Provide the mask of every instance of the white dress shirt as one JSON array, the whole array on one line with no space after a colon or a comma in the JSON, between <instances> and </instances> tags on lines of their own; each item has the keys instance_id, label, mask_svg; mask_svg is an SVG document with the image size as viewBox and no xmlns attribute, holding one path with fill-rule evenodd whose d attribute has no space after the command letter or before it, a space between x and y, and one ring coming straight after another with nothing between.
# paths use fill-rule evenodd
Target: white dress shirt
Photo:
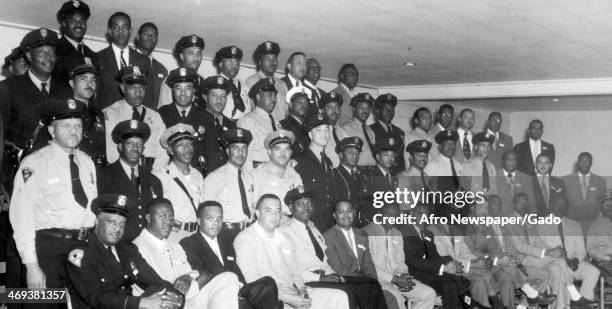
<instances>
[{"instance_id":1,"label":"white dress shirt","mask_svg":"<svg viewBox=\"0 0 612 309\"><path fill-rule=\"evenodd\" d=\"M121 67L121 51L123 51L123 58L125 62L128 67L130 64L129 58L130 54L129 52L130 50L129 45L125 47L122 49L115 45L116 44L111 44L112 49L116 60L117 66L117 67L120 71Z\"/></svg>"},{"instance_id":2,"label":"white dress shirt","mask_svg":"<svg viewBox=\"0 0 612 309\"><path fill-rule=\"evenodd\" d=\"M532 155L532 156L534 164L535 164L537 157L537 156L541 154L541 139L538 139L537 141L530 138L529 139L530 150Z\"/></svg>"},{"instance_id":3,"label":"white dress shirt","mask_svg":"<svg viewBox=\"0 0 612 309\"><path fill-rule=\"evenodd\" d=\"M207 243L213 251L221 263L223 266L224 264L224 263L219 246L216 238L211 238L205 234L201 232L200 233L203 237Z\"/></svg>"},{"instance_id":4,"label":"white dress shirt","mask_svg":"<svg viewBox=\"0 0 612 309\"><path fill-rule=\"evenodd\" d=\"M218 201L223 207L224 222L235 223L251 221L244 213L242 207L242 201L239 188L238 177L238 169L229 162L224 165L211 172L204 180L204 188L203 199ZM242 169L242 178L251 215L253 215L255 202L254 181L251 174Z\"/></svg>"}]
</instances>

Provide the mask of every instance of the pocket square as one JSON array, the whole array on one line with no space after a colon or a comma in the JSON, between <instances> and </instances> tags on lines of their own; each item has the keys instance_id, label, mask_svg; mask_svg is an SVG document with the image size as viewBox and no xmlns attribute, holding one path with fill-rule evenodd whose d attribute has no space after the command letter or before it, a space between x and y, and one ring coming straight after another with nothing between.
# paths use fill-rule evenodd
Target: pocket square
<instances>
[{"instance_id":1,"label":"pocket square","mask_svg":"<svg viewBox=\"0 0 612 309\"><path fill-rule=\"evenodd\" d=\"M158 73L158 78L164 78L164 75L160 73Z\"/></svg>"},{"instance_id":2,"label":"pocket square","mask_svg":"<svg viewBox=\"0 0 612 309\"><path fill-rule=\"evenodd\" d=\"M234 261L234 257L232 256L227 256L227 260L230 261Z\"/></svg>"},{"instance_id":3,"label":"pocket square","mask_svg":"<svg viewBox=\"0 0 612 309\"><path fill-rule=\"evenodd\" d=\"M357 245L359 249L364 250L366 250L366 247L360 244Z\"/></svg>"}]
</instances>

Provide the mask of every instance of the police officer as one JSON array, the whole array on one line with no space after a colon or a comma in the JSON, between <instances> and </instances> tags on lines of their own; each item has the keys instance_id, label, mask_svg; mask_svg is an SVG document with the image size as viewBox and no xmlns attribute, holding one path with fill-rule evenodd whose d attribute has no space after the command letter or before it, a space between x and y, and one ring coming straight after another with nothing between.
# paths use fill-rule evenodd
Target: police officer
<instances>
[{"instance_id":1,"label":"police officer","mask_svg":"<svg viewBox=\"0 0 612 309\"><path fill-rule=\"evenodd\" d=\"M292 144L293 156L297 155L305 151L308 147L310 143L304 122L306 117L309 101L308 95L304 91L305 88L301 87L294 87L288 91L286 101L290 102L289 113L286 118L279 122L284 129L292 131L295 137L295 143Z\"/></svg>"},{"instance_id":2,"label":"police officer","mask_svg":"<svg viewBox=\"0 0 612 309\"><path fill-rule=\"evenodd\" d=\"M243 169L249 150L249 145L253 139L251 132L244 129L239 128L227 130L223 137L228 158L227 163L210 173L204 180L204 201L210 200L217 201L223 206L223 231L227 236L227 241L232 242L238 233L246 228L252 221L255 199L254 187L255 183L251 174Z\"/></svg>"},{"instance_id":3,"label":"police officer","mask_svg":"<svg viewBox=\"0 0 612 309\"><path fill-rule=\"evenodd\" d=\"M183 67L171 71L166 81L167 85L171 88L173 95L173 104L165 105L159 108L158 111L166 127L170 127L180 123L188 124L192 126L195 133L195 138L193 141L194 150L193 159L190 164L201 171L205 170L205 151L206 147L205 143L206 121L205 113L203 109L193 104L194 100L195 86L199 77L196 71Z\"/></svg>"},{"instance_id":4,"label":"police officer","mask_svg":"<svg viewBox=\"0 0 612 309\"><path fill-rule=\"evenodd\" d=\"M407 170L397 175L398 181L398 188L402 189L406 188L411 191L417 191L424 190L426 191L434 189L430 178L424 170L428 163L429 153L433 144L426 140L415 140L408 144L406 148L406 152L409 153L409 166Z\"/></svg>"},{"instance_id":5,"label":"police officer","mask_svg":"<svg viewBox=\"0 0 612 309\"><path fill-rule=\"evenodd\" d=\"M91 14L89 6L82 1L76 0L65 2L58 11L56 15L58 21L60 25L60 29L62 36L58 41L56 50L57 58L56 66L53 75L64 84L68 85L69 77L69 73L73 67L73 61L77 60L82 62L86 57L93 61L95 54L89 47L84 44L83 39L87 30L87 22Z\"/></svg>"},{"instance_id":6,"label":"police officer","mask_svg":"<svg viewBox=\"0 0 612 309\"><path fill-rule=\"evenodd\" d=\"M337 153L336 152L336 146L340 141L337 132L337 122L339 115L340 111L340 107L343 101L342 96L333 90L330 92L322 95L320 103L323 113L327 115L330 120L330 125L329 129L330 137L328 144L326 147L326 153L332 162L334 166L338 166L340 161Z\"/></svg>"},{"instance_id":7,"label":"police officer","mask_svg":"<svg viewBox=\"0 0 612 309\"><path fill-rule=\"evenodd\" d=\"M366 179L364 175L356 168L358 164L363 145L363 141L358 137L348 137L338 143L335 150L340 158L340 164L335 168L334 179L334 196L337 201L344 200L351 201L356 211L355 223L356 227L362 227L365 223L362 218L360 209L365 206L364 202L368 201Z\"/></svg>"},{"instance_id":8,"label":"police officer","mask_svg":"<svg viewBox=\"0 0 612 309\"><path fill-rule=\"evenodd\" d=\"M3 72L3 75L8 76L6 77L18 76L22 75L26 73L28 69L28 65L26 61L25 56L21 51L22 50L18 47L12 49L10 54L6 56L4 60L3 69L7 69L7 72Z\"/></svg>"},{"instance_id":9,"label":"police officer","mask_svg":"<svg viewBox=\"0 0 612 309\"><path fill-rule=\"evenodd\" d=\"M71 283L71 306L76 309L85 308L179 308L184 300L170 282L164 281L144 259L134 244L123 239L124 227L130 216L129 211L132 202L125 195L111 194L104 194L92 201L92 210L97 214L96 225L92 234L87 238L87 242L76 247L63 257L63 261L67 261L67 273ZM132 292L133 284L145 291L139 296L134 296Z\"/></svg>"},{"instance_id":10,"label":"police officer","mask_svg":"<svg viewBox=\"0 0 612 309\"><path fill-rule=\"evenodd\" d=\"M397 97L387 92L387 94L378 95L374 102L374 106L377 112L377 119L379 120L370 126L375 135L375 140L386 138L394 138L398 143L400 147L397 147L396 159L394 164L391 169L393 176L405 170L405 165L403 153L404 147L404 131L391 123L395 115L395 108L397 104Z\"/></svg>"},{"instance_id":11,"label":"police officer","mask_svg":"<svg viewBox=\"0 0 612 309\"><path fill-rule=\"evenodd\" d=\"M161 171L155 173L162 183L164 197L168 199L172 203L174 210L174 218L173 231L169 234L168 239L178 244L181 239L190 235L197 230L197 209L199 204L203 202L204 182L202 174L196 169L189 166L194 158L194 143L197 138L194 129L190 124L178 123L168 128L162 136L161 141L162 146L168 151L172 159L170 163Z\"/></svg>"},{"instance_id":12,"label":"police officer","mask_svg":"<svg viewBox=\"0 0 612 309\"><path fill-rule=\"evenodd\" d=\"M208 173L223 165L227 162L227 157L222 138L226 131L237 128L235 122L231 120L223 114L226 104L227 97L230 93L231 84L228 80L220 76L212 76L205 79L203 83L203 91L206 104L204 127L205 129L204 136L206 147L205 157L206 173Z\"/></svg>"},{"instance_id":13,"label":"police officer","mask_svg":"<svg viewBox=\"0 0 612 309\"><path fill-rule=\"evenodd\" d=\"M367 166L371 166L376 165L374 150L374 146L376 142L375 134L370 127L366 125L366 121L370 115L373 102L373 99L371 95L367 93L360 93L351 98L350 104L352 105L353 117L338 128L337 134L340 139L356 136L364 141L363 152L361 156L359 165L363 168Z\"/></svg>"},{"instance_id":14,"label":"police officer","mask_svg":"<svg viewBox=\"0 0 612 309\"><path fill-rule=\"evenodd\" d=\"M143 152L144 158L144 166L150 170L155 170L163 168L168 162L168 157L166 152L161 146L159 142L162 135L166 127L161 117L158 112L145 106L144 104L145 92L147 81L146 73L140 66L127 66L120 71L118 78L124 98L103 109L106 122L106 150L108 163L116 161L119 156L114 140L111 135L116 125L123 121L131 119L146 123L150 130L151 137L146 144Z\"/></svg>"},{"instance_id":15,"label":"police officer","mask_svg":"<svg viewBox=\"0 0 612 309\"><path fill-rule=\"evenodd\" d=\"M250 89L249 96L255 101L256 105L255 109L237 121L237 126L249 130L253 135L253 142L249 147L249 155L245 168L248 170L255 168L260 164L269 160L268 156L263 144L263 140L269 133L277 130L282 127L278 121L271 114L276 104L276 95L277 91L274 85L274 80L267 78L259 81Z\"/></svg>"},{"instance_id":16,"label":"police officer","mask_svg":"<svg viewBox=\"0 0 612 309\"><path fill-rule=\"evenodd\" d=\"M313 193L313 204L315 210L312 219L316 226L322 230L326 230L331 227L334 223L332 215L332 195L334 171L331 161L327 156L325 152L325 148L328 143L330 137L329 132L329 118L323 114L317 114L307 119L306 124L309 133L310 143L309 148L295 158L298 164L294 167L302 179L305 189Z\"/></svg>"},{"instance_id":17,"label":"police officer","mask_svg":"<svg viewBox=\"0 0 612 309\"><path fill-rule=\"evenodd\" d=\"M240 67L243 54L241 49L235 46L226 46L217 51L213 60L213 64L217 69L217 73L221 76L229 80L231 85L230 94L227 98L226 106L223 112L224 115L229 118L235 120L239 119L244 115L253 109L248 100L246 87L243 84L237 77Z\"/></svg>"},{"instance_id":18,"label":"police officer","mask_svg":"<svg viewBox=\"0 0 612 309\"><path fill-rule=\"evenodd\" d=\"M250 90L256 82L264 78L273 78L275 87L277 90L277 102L284 102L286 97L285 92L281 86L284 82L274 76L278 67L278 56L281 51L280 47L277 42L265 41L257 46L253 54L253 60L257 67L257 72L246 79L245 82L246 87ZM272 114L275 119L284 119L288 109L282 104L277 104L273 110ZM255 102L249 98L251 107L255 107Z\"/></svg>"},{"instance_id":19,"label":"police officer","mask_svg":"<svg viewBox=\"0 0 612 309\"><path fill-rule=\"evenodd\" d=\"M456 143L459 138L457 131L451 129L447 129L436 134L435 138L440 154L427 164L424 170L428 175L432 176L437 190L444 192L448 191L454 192L460 187L459 178L462 174L462 169L461 164L453 159L454 154L456 150Z\"/></svg>"},{"instance_id":20,"label":"police officer","mask_svg":"<svg viewBox=\"0 0 612 309\"><path fill-rule=\"evenodd\" d=\"M129 208L130 218L125 229L125 240L132 241L146 225L145 214L148 203L154 198L163 196L161 181L142 165L140 165L142 153L147 141L151 135L151 131L146 123L135 120L125 120L117 124L113 129L110 138L114 142L119 153L119 158L111 164L101 169L98 178L98 192L103 193L112 193L125 195L134 202L134 206Z\"/></svg>"},{"instance_id":21,"label":"police officer","mask_svg":"<svg viewBox=\"0 0 612 309\"><path fill-rule=\"evenodd\" d=\"M366 175L368 192L369 197L373 197L374 192L395 192L397 187L397 177L393 175L391 169L395 162L398 148L403 148L399 141L392 137L378 139L374 149L375 152L376 166L369 167L364 173ZM366 222L372 222L372 217L376 212L376 210L371 203L361 209L362 220Z\"/></svg>"},{"instance_id":22,"label":"police officer","mask_svg":"<svg viewBox=\"0 0 612 309\"><path fill-rule=\"evenodd\" d=\"M184 67L198 72L202 60L202 56L205 46L204 39L194 34L180 37L175 46L173 53L179 63L179 67ZM173 103L172 89L166 83L162 83L159 98L158 107ZM201 86L203 81L202 77L198 75L197 80L194 86L194 105L205 108L204 101L202 95L202 90Z\"/></svg>"},{"instance_id":23,"label":"police officer","mask_svg":"<svg viewBox=\"0 0 612 309\"><path fill-rule=\"evenodd\" d=\"M50 117L44 120L49 122L48 130L52 138L48 146L36 151L24 159L15 178L14 189L9 213L11 224L14 229L14 237L22 262L26 267L28 288L62 288L67 286L65 275L62 270L65 265L65 258L69 251L82 241L94 223L95 218L90 209L90 202L97 196L96 183L96 172L94 164L87 154L77 149L82 137L82 117L85 107L83 103L69 99L46 107L44 113Z\"/></svg>"}]
</instances>

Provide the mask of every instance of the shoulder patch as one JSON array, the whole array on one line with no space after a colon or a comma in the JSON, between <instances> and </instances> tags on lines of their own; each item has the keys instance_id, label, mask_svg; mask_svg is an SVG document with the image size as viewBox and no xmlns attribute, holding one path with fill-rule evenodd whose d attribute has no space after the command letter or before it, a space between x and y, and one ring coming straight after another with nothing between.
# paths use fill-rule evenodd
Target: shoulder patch
<instances>
[{"instance_id":1,"label":"shoulder patch","mask_svg":"<svg viewBox=\"0 0 612 309\"><path fill-rule=\"evenodd\" d=\"M78 267L81 267L81 263L82 259L84 256L84 251L81 249L74 249L69 253L68 258L69 262Z\"/></svg>"},{"instance_id":2,"label":"shoulder patch","mask_svg":"<svg viewBox=\"0 0 612 309\"><path fill-rule=\"evenodd\" d=\"M23 167L21 173L22 171L22 173L24 184L28 179L34 172L34 170L28 167Z\"/></svg>"}]
</instances>

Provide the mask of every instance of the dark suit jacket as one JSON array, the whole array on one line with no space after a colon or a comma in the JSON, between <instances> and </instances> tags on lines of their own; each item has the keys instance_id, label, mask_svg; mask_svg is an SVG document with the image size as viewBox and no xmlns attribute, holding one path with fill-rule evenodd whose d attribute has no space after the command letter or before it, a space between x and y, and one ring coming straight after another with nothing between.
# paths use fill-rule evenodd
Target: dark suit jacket
<instances>
[{"instance_id":1,"label":"dark suit jacket","mask_svg":"<svg viewBox=\"0 0 612 309\"><path fill-rule=\"evenodd\" d=\"M409 268L410 273L420 280L431 281L437 277L441 266L452 260L451 256L445 256L443 257L439 255L434 241L434 236L432 232L427 229L424 229L425 238L421 239L414 226L406 224L407 225L400 225L399 229L403 236L404 246L405 261Z\"/></svg>"},{"instance_id":2,"label":"dark suit jacket","mask_svg":"<svg viewBox=\"0 0 612 309\"><path fill-rule=\"evenodd\" d=\"M496 175L496 183L497 193L502 200L503 210L503 215L513 209L513 194L502 169L498 169ZM534 188L531 177L522 172L517 170L514 177L514 195L520 192L524 193L527 195L531 209L536 209L535 205L536 201L535 197Z\"/></svg>"},{"instance_id":3,"label":"dark suit jacket","mask_svg":"<svg viewBox=\"0 0 612 309\"><path fill-rule=\"evenodd\" d=\"M88 57L93 63L95 54L87 45L83 44L83 48L85 56L81 55L75 47L63 36L58 40L58 44L56 46L56 52L57 58L55 66L53 73L54 78L62 82L67 87L69 86L68 81L68 77L69 73L75 65L79 59L83 59L84 57Z\"/></svg>"},{"instance_id":4,"label":"dark suit jacket","mask_svg":"<svg viewBox=\"0 0 612 309\"><path fill-rule=\"evenodd\" d=\"M148 63L152 63L151 70L149 74L148 83L145 99L144 105L154 110L158 109L157 108L162 84L165 80L168 75L168 71L165 66L155 59L154 59Z\"/></svg>"},{"instance_id":5,"label":"dark suit jacket","mask_svg":"<svg viewBox=\"0 0 612 309\"><path fill-rule=\"evenodd\" d=\"M396 153L396 160L394 164L391 169L393 175L396 175L400 172L405 170L406 168L404 156L405 147L404 142L404 134L403 130L396 126L391 124L392 128L392 132L387 132L380 123L379 120L373 124L369 126L375 134L375 141L381 141L388 138L394 138L401 146Z\"/></svg>"},{"instance_id":6,"label":"dark suit jacket","mask_svg":"<svg viewBox=\"0 0 612 309\"><path fill-rule=\"evenodd\" d=\"M183 248L186 254L192 269L200 271L207 271L211 273L215 276L223 272L229 271L235 273L241 282L245 284L245 280L236 262L236 255L231 241L224 238L221 233L216 239L217 240L223 261L222 265L217 256L198 230L194 234L181 240L180 244Z\"/></svg>"},{"instance_id":7,"label":"dark suit jacket","mask_svg":"<svg viewBox=\"0 0 612 309\"><path fill-rule=\"evenodd\" d=\"M327 158L328 173L326 173L323 166L317 157L310 149L306 149L303 153L294 157L297 162L295 169L301 177L305 189L313 193L313 204L315 208L311 220L321 230L325 230L334 225L332 206L333 202L332 199L334 195L332 191L333 187L333 179L334 177L331 159Z\"/></svg>"},{"instance_id":8,"label":"dark suit jacket","mask_svg":"<svg viewBox=\"0 0 612 309\"><path fill-rule=\"evenodd\" d=\"M373 217L377 212L377 209L372 206L373 200L373 196L375 192L379 191L388 192L386 191L395 192L398 185L397 176L391 176L391 183L389 183L379 167L377 166L371 166L363 171L366 179L367 193L370 203L365 204L361 211L362 217L371 222Z\"/></svg>"},{"instance_id":9,"label":"dark suit jacket","mask_svg":"<svg viewBox=\"0 0 612 309\"><path fill-rule=\"evenodd\" d=\"M568 199L569 199L567 216L572 219L579 221L594 221L597 217L599 213L599 209L601 198L606 192L607 184L606 180L602 177L595 174L591 173L589 177L589 182L587 188L586 198L583 198L582 191L582 187L580 181L580 177L577 172L566 176L565 175L562 179L566 186Z\"/></svg>"},{"instance_id":10,"label":"dark suit jacket","mask_svg":"<svg viewBox=\"0 0 612 309\"><path fill-rule=\"evenodd\" d=\"M308 136L307 130L304 125L299 123L295 118L288 114L285 119L281 120L280 123L283 129L288 130L293 132L295 136L295 141L291 147L293 152L292 156L295 156L303 152L308 148L310 143L310 139Z\"/></svg>"},{"instance_id":11,"label":"dark suit jacket","mask_svg":"<svg viewBox=\"0 0 612 309\"><path fill-rule=\"evenodd\" d=\"M498 139L495 143L495 149L491 148L489 153L488 158L497 168L501 168L501 160L503 153L509 150L512 150L514 145L512 137L500 131L499 132Z\"/></svg>"},{"instance_id":12,"label":"dark suit jacket","mask_svg":"<svg viewBox=\"0 0 612 309\"><path fill-rule=\"evenodd\" d=\"M323 233L327 247L325 252L328 258L328 263L336 273L342 276L364 276L377 279L377 275L369 247L368 234L364 231L353 227L353 229L357 250L358 258L356 258L340 228L336 225Z\"/></svg>"},{"instance_id":13,"label":"dark suit jacket","mask_svg":"<svg viewBox=\"0 0 612 309\"><path fill-rule=\"evenodd\" d=\"M117 79L117 76L119 69L111 46L110 46L98 52L95 56L94 62L99 71L99 79L97 95L98 95L98 99L97 103L99 108L102 109L123 98ZM129 61L128 65L137 65L140 67L145 68L148 75L151 70L149 59L131 48L129 48ZM152 103L145 100L144 105L148 106L152 106ZM150 86L148 84L146 92L150 92Z\"/></svg>"},{"instance_id":14,"label":"dark suit jacket","mask_svg":"<svg viewBox=\"0 0 612 309\"><path fill-rule=\"evenodd\" d=\"M146 207L151 200L156 197L163 197L163 191L161 183L159 179L148 171L140 166L138 168L138 172L140 180L140 194L137 187L133 185L120 163L119 159L110 165L100 169L97 178L98 194L111 193L124 195L132 202L128 210L130 216L125 229L124 240L131 241L139 235L141 231L146 225L145 214L146 216Z\"/></svg>"},{"instance_id":15,"label":"dark suit jacket","mask_svg":"<svg viewBox=\"0 0 612 309\"><path fill-rule=\"evenodd\" d=\"M314 88L303 82L303 86L311 91L311 95L305 116L305 120L312 116L318 114L321 108L320 103L321 97L325 92L319 88ZM319 94L315 91L318 90L321 96L319 96Z\"/></svg>"},{"instance_id":16,"label":"dark suit jacket","mask_svg":"<svg viewBox=\"0 0 612 309\"><path fill-rule=\"evenodd\" d=\"M518 144L514 146L514 150L517 154L518 163L517 169L528 175L536 175L534 162L535 158L532 157L529 140L527 140ZM551 161L554 166L555 156L555 149L553 145L549 143L542 140L541 143L541 153L546 154L550 157Z\"/></svg>"},{"instance_id":17,"label":"dark suit jacket","mask_svg":"<svg viewBox=\"0 0 612 309\"><path fill-rule=\"evenodd\" d=\"M532 178L532 183L534 188L535 200L535 208L531 208L531 213L535 213L539 216L549 216L551 209L550 205L547 204L543 194L541 186L535 174ZM548 184L549 188L549 203L555 195L566 195L565 185L561 179L551 176L550 175Z\"/></svg>"},{"instance_id":18,"label":"dark suit jacket","mask_svg":"<svg viewBox=\"0 0 612 309\"><path fill-rule=\"evenodd\" d=\"M356 209L360 210L364 207L371 207L371 195L369 195L365 176L361 172L357 171L354 179L349 172L341 165L334 169L334 197L338 200L347 200L351 201Z\"/></svg>"},{"instance_id":19,"label":"dark suit jacket","mask_svg":"<svg viewBox=\"0 0 612 309\"><path fill-rule=\"evenodd\" d=\"M204 120L205 128L204 138L205 140L206 150L204 154L206 162L206 173L203 173L204 176L209 173L222 166L227 162L227 156L224 144L222 141L222 137L225 131L236 128L236 123L224 116L219 130L215 125L214 115L205 110L204 112L205 122Z\"/></svg>"}]
</instances>

